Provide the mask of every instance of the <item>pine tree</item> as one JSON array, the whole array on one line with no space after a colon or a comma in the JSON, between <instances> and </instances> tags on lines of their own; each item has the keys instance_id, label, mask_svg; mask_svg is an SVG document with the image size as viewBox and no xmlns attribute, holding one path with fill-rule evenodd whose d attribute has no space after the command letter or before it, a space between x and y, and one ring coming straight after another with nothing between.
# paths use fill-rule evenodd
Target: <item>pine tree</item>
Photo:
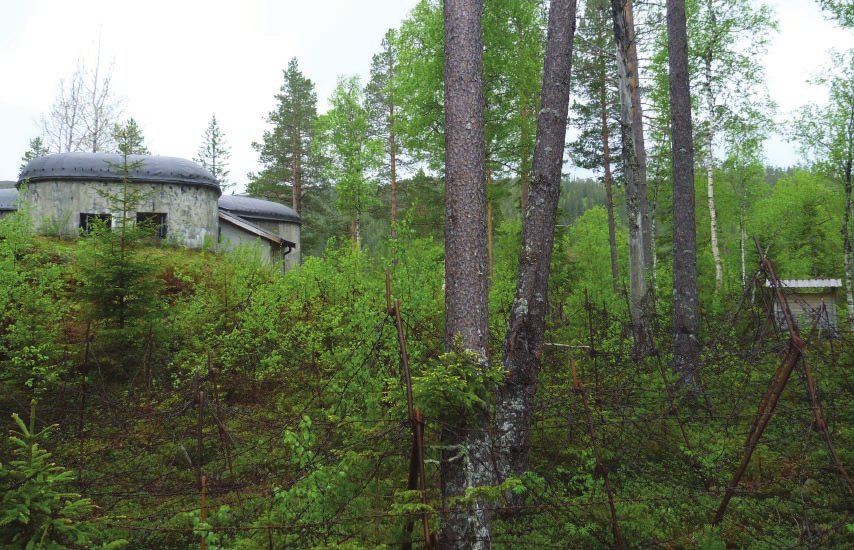
<instances>
[{"instance_id":1,"label":"pine tree","mask_svg":"<svg viewBox=\"0 0 854 550\"><path fill-rule=\"evenodd\" d=\"M685 2L684 0L667 0L667 34L668 38L673 176L673 345L672 371L680 375L680 383L695 394L699 389L699 320L697 274L696 221L694 186L694 155Z\"/></svg>"},{"instance_id":2,"label":"pine tree","mask_svg":"<svg viewBox=\"0 0 854 550\"><path fill-rule=\"evenodd\" d=\"M140 159L131 160L132 151L141 146L137 129L129 123L114 132L122 162L109 167L123 175L120 192L98 191L110 204L110 210L117 214L115 218L94 220L90 232L90 238L83 241L79 258L80 278L83 284L76 294L91 305L89 315L91 319L105 322L108 326L124 329L136 321L154 318L160 308L159 290L163 284L156 276L160 270L159 264L142 250L141 245L144 240L155 235L157 228L153 223L144 221L137 223L136 208L148 197L143 189L135 186L128 175L145 163Z\"/></svg>"},{"instance_id":3,"label":"pine tree","mask_svg":"<svg viewBox=\"0 0 854 550\"><path fill-rule=\"evenodd\" d=\"M259 174L249 173L250 182L247 187L250 194L284 203L290 195L292 208L301 215L304 187L309 180L312 167L311 146L314 135L314 127L317 117L317 101L314 83L299 71L297 59L293 57L284 73L284 81L276 98L278 102L277 108L268 114L267 121L273 128L265 131L261 142L253 142L252 146L259 155L259 163L265 167Z\"/></svg>"},{"instance_id":4,"label":"pine tree","mask_svg":"<svg viewBox=\"0 0 854 550\"><path fill-rule=\"evenodd\" d=\"M227 144L224 133L221 129L214 113L203 135L203 142L193 160L205 168L217 179L223 192L234 187L236 183L228 182L227 178L230 172L227 168L231 154L231 147Z\"/></svg>"},{"instance_id":5,"label":"pine tree","mask_svg":"<svg viewBox=\"0 0 854 550\"><path fill-rule=\"evenodd\" d=\"M390 28L383 39L380 52L374 55L372 60L370 80L365 88L365 103L371 135L381 140L385 149L385 159L379 173L381 181L387 181L390 187L390 218L392 229L392 238L396 238L396 226L398 215L398 168L401 152L395 124L395 113L399 108L397 94L395 88L395 76L398 64L398 54L395 31Z\"/></svg>"},{"instance_id":6,"label":"pine tree","mask_svg":"<svg viewBox=\"0 0 854 550\"><path fill-rule=\"evenodd\" d=\"M150 151L144 143L144 137L135 119L130 117L124 125L115 124L113 134L116 146L116 152L120 154L129 155L151 155Z\"/></svg>"},{"instance_id":7,"label":"pine tree","mask_svg":"<svg viewBox=\"0 0 854 550\"><path fill-rule=\"evenodd\" d=\"M29 140L29 148L22 157L22 163L20 166L20 171L24 170L30 160L48 155L49 151L48 147L42 141L41 137L37 137Z\"/></svg>"},{"instance_id":8,"label":"pine tree","mask_svg":"<svg viewBox=\"0 0 854 550\"><path fill-rule=\"evenodd\" d=\"M614 293L619 293L619 273L617 257L616 228L613 197L613 186L615 175L621 175L622 170L613 153L619 151L619 99L611 77L616 69L613 51L612 25L608 0L586 1L584 18L579 22L577 45L574 49L572 88L573 102L569 121L579 132L578 138L568 145L570 157L578 166L602 173L601 180L606 189L612 278Z\"/></svg>"}]
</instances>

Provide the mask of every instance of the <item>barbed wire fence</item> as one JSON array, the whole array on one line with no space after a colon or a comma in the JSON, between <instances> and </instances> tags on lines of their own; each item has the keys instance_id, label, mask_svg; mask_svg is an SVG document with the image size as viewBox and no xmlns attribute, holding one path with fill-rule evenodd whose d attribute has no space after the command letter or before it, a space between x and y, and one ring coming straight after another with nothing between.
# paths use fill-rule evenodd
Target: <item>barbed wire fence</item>
<instances>
[{"instance_id":1,"label":"barbed wire fence","mask_svg":"<svg viewBox=\"0 0 854 550\"><path fill-rule=\"evenodd\" d=\"M654 345L650 353L638 358L625 320L588 300L565 317L585 320L586 335L567 342L554 341L545 350L531 438L531 473L525 480L526 505L511 507L501 500L488 504L494 516L493 546L537 548L691 547L714 536L715 523L721 538L743 546L802 547L851 544L852 492L839 464L850 464L854 442L850 333L806 330L800 350L810 361L792 367L793 382L780 384L775 408L763 404L791 345L791 332L783 331L773 315L773 293L764 285L765 271L758 271L717 332L704 333L700 396L682 396L668 367L668 349ZM359 384L365 379L403 381L404 366L389 359L391 345L404 342L396 330L441 341L442 334L428 334L396 303L378 326L361 340L358 368L323 378L307 370L294 379L272 376L260 381L248 373L221 373L213 365L201 375L170 388L158 387L156 400L146 396L151 368L167 369L147 350L124 375L133 382L120 398L113 393L96 344L89 345L93 384L68 384L39 405L40 421L61 423L60 438L54 442L63 465L78 472L75 490L99 504L103 525L143 548L180 548L202 543L227 549L236 539L253 538L259 548L344 545L424 547L448 508L440 496L438 433L451 427L434 417L417 418L403 407L388 402L394 397L387 387L375 396ZM413 429L423 428L420 471L412 485ZM668 341L666 319L653 318L649 331L656 343ZM297 393L310 396L297 408L282 408L282 397ZM10 394L1 415L27 407L24 399ZM763 417L768 427L751 443L751 428ZM208 528L198 528L202 515L202 476ZM368 401L378 404L375 416L363 416ZM743 463L741 477L732 477Z\"/></svg>"}]
</instances>

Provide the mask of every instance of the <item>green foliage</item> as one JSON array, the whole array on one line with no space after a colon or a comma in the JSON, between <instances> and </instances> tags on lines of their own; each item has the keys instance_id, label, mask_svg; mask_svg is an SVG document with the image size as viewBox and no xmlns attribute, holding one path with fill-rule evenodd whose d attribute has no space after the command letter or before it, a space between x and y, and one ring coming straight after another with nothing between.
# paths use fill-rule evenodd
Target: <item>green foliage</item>
<instances>
[{"instance_id":1,"label":"green foliage","mask_svg":"<svg viewBox=\"0 0 854 550\"><path fill-rule=\"evenodd\" d=\"M424 411L426 415L448 420L452 419L461 426L473 421L503 379L503 368L499 365L483 365L479 360L478 354L462 348L462 339L458 334L455 338L455 349L440 356L439 361L435 364L425 366L412 376L414 399Z\"/></svg>"},{"instance_id":2,"label":"green foliage","mask_svg":"<svg viewBox=\"0 0 854 550\"><path fill-rule=\"evenodd\" d=\"M78 257L79 267L79 277L82 285L77 294L89 304L89 319L102 321L123 330L128 325L158 317L161 306L158 294L162 282L155 277L161 269L151 254L141 247L142 240L155 236L157 228L152 222L137 222L135 215L137 207L146 198L146 193L131 182L128 174L142 165L143 160L128 160L135 144L133 128L127 127L116 133L123 164L112 167L124 176L120 193L101 192L105 199L109 201L111 210L118 214L116 218L109 220L99 219L93 221L89 237L83 241Z\"/></svg>"},{"instance_id":3,"label":"green foliage","mask_svg":"<svg viewBox=\"0 0 854 550\"><path fill-rule=\"evenodd\" d=\"M235 183L229 183L227 179L230 172L227 168L231 154L230 147L226 141L225 134L220 127L214 113L203 135L203 142L193 160L209 171L219 183L224 192L233 187Z\"/></svg>"},{"instance_id":4,"label":"green foliage","mask_svg":"<svg viewBox=\"0 0 854 550\"><path fill-rule=\"evenodd\" d=\"M351 227L351 237L357 244L361 239L361 213L374 202L371 191L373 180L371 176L381 167L384 149L382 140L372 137L369 132L368 117L360 82L358 77L340 78L330 100L331 108L327 113L318 118L315 147L328 161L324 175L334 183L338 209L349 216Z\"/></svg>"},{"instance_id":5,"label":"green foliage","mask_svg":"<svg viewBox=\"0 0 854 550\"><path fill-rule=\"evenodd\" d=\"M774 262L778 275L783 278L818 278L839 277L843 275L840 263L842 248L842 239L834 220L841 218L841 204L836 198L836 192L820 178L804 171L797 171L791 176L782 178L773 189L773 193L754 205L754 214L748 224L750 233L758 234L767 254ZM755 250L750 250L750 264L754 266Z\"/></svg>"},{"instance_id":6,"label":"green foliage","mask_svg":"<svg viewBox=\"0 0 854 550\"><path fill-rule=\"evenodd\" d=\"M12 453L17 457L0 464L0 483L5 489L0 506L0 547L8 550L23 548L27 550L68 550L92 543L100 537L96 524L89 520L96 507L89 499L80 498L79 494L61 490L73 480L74 473L49 461L52 455L40 447L36 440L44 439L56 426L49 426L39 432L35 432L35 401L32 402L29 429L17 414L11 415L20 430L9 438L16 449ZM126 541L118 540L98 548L121 548Z\"/></svg>"},{"instance_id":7,"label":"green foliage","mask_svg":"<svg viewBox=\"0 0 854 550\"><path fill-rule=\"evenodd\" d=\"M854 27L854 6L844 0L817 0L821 8L827 12L828 16L838 21L839 24L844 27L850 28Z\"/></svg>"},{"instance_id":8,"label":"green foliage","mask_svg":"<svg viewBox=\"0 0 854 550\"><path fill-rule=\"evenodd\" d=\"M0 277L3 281L4 290L0 295L0 377L8 385L7 389L39 393L59 382L62 372L63 351L56 343L62 331L62 319L71 309L65 297L65 284L62 267L57 260L59 254L49 246L34 239L32 235L32 223L25 205L17 213L0 221Z\"/></svg>"},{"instance_id":9,"label":"green foliage","mask_svg":"<svg viewBox=\"0 0 854 550\"><path fill-rule=\"evenodd\" d=\"M19 168L22 172L30 160L48 155L50 153L49 148L45 145L40 136L29 140L29 148L21 158L22 162Z\"/></svg>"},{"instance_id":10,"label":"green foliage","mask_svg":"<svg viewBox=\"0 0 854 550\"><path fill-rule=\"evenodd\" d=\"M122 125L116 124L113 131L113 138L116 144L116 152L124 156L135 155L151 155L150 151L144 143L144 137L137 123L134 118L130 118Z\"/></svg>"},{"instance_id":11,"label":"green foliage","mask_svg":"<svg viewBox=\"0 0 854 550\"><path fill-rule=\"evenodd\" d=\"M608 78L616 72L615 56L610 51L613 40L613 24L610 11L610 4L604 0L585 2L584 15L579 22L573 54L572 105L570 112L570 124L579 130L579 136L567 145L570 157L577 166L604 173L604 131L608 131L609 169L619 175L622 171L620 156L619 99L614 81Z\"/></svg>"},{"instance_id":12,"label":"green foliage","mask_svg":"<svg viewBox=\"0 0 854 550\"><path fill-rule=\"evenodd\" d=\"M296 58L292 58L283 72L284 81L276 97L277 105L268 115L266 120L273 128L264 131L261 142L252 142L252 146L259 155L259 163L265 168L258 174L250 173L247 190L251 195L284 203L292 201L293 184L296 178L303 185L318 185L316 175L312 171L312 142L314 135L314 125L317 118L317 100L314 83L301 72Z\"/></svg>"}]
</instances>

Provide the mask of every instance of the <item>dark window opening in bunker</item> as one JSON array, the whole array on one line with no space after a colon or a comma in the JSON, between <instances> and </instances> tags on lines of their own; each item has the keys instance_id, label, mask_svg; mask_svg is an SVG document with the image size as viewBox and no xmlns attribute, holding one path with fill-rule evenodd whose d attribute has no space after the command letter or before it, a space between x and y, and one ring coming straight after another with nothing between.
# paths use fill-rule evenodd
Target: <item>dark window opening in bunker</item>
<instances>
[{"instance_id":1,"label":"dark window opening in bunker","mask_svg":"<svg viewBox=\"0 0 854 550\"><path fill-rule=\"evenodd\" d=\"M151 229L152 235L165 240L167 233L167 215L164 213L154 213L138 212L137 215L136 222L138 226L143 225Z\"/></svg>"},{"instance_id":2,"label":"dark window opening in bunker","mask_svg":"<svg viewBox=\"0 0 854 550\"><path fill-rule=\"evenodd\" d=\"M103 225L103 227L109 228L111 227L112 215L107 213L80 213L80 229L87 234L99 223Z\"/></svg>"}]
</instances>

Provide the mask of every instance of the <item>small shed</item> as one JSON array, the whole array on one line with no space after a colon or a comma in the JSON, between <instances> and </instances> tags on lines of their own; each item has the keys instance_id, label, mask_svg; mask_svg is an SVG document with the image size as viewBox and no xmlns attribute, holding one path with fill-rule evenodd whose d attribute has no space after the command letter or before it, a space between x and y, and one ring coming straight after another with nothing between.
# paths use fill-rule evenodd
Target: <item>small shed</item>
<instances>
[{"instance_id":1,"label":"small shed","mask_svg":"<svg viewBox=\"0 0 854 550\"><path fill-rule=\"evenodd\" d=\"M815 327L820 330L829 331L836 335L838 325L836 304L838 291L842 287L840 279L781 279L780 284L782 292L786 299L794 320L801 330L809 330ZM774 305L774 314L783 330L788 330L782 311L775 300ZM765 284L770 287L770 281Z\"/></svg>"}]
</instances>

